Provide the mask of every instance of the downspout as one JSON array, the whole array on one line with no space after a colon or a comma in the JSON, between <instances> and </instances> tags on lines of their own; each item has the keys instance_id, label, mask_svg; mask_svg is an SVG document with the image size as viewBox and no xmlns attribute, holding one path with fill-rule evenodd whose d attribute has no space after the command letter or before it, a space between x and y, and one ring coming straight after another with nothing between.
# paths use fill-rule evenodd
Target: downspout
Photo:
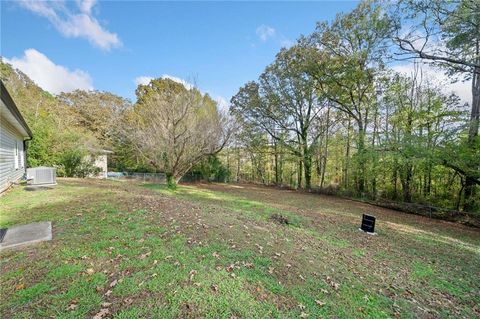
<instances>
[{"instance_id":1,"label":"downspout","mask_svg":"<svg viewBox=\"0 0 480 319\"><path fill-rule=\"evenodd\" d=\"M27 180L27 152L28 148L27 145L29 145L25 142L30 141L33 139L33 136L29 136L29 137L23 140L23 154L24 158L23 160L25 172L24 173L23 180Z\"/></svg>"}]
</instances>

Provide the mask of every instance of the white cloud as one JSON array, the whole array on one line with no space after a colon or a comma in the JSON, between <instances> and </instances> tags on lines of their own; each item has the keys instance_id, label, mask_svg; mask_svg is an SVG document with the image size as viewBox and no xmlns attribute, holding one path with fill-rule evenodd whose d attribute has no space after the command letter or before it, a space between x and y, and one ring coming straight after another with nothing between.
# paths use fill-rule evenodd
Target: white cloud
<instances>
[{"instance_id":1,"label":"white cloud","mask_svg":"<svg viewBox=\"0 0 480 319\"><path fill-rule=\"evenodd\" d=\"M134 83L138 86L139 85L145 85L149 84L153 77L145 76L139 76L134 79Z\"/></svg>"},{"instance_id":2,"label":"white cloud","mask_svg":"<svg viewBox=\"0 0 480 319\"><path fill-rule=\"evenodd\" d=\"M259 38L264 42L268 40L270 38L275 36L276 32L276 31L274 28L267 25L261 25L256 29L256 33Z\"/></svg>"},{"instance_id":3,"label":"white cloud","mask_svg":"<svg viewBox=\"0 0 480 319\"><path fill-rule=\"evenodd\" d=\"M13 57L10 59L4 58L4 61L10 64L27 75L37 84L43 89L53 94L58 94L62 92L69 92L77 89L88 90L93 90L92 80L90 76L87 72L78 69L71 71L65 67L54 63L46 56L40 52L34 49L28 49L24 51L24 56L19 58Z\"/></svg>"},{"instance_id":4,"label":"white cloud","mask_svg":"<svg viewBox=\"0 0 480 319\"><path fill-rule=\"evenodd\" d=\"M81 11L87 14L90 14L92 9L95 5L97 1L95 0L76 0L77 4Z\"/></svg>"},{"instance_id":5,"label":"white cloud","mask_svg":"<svg viewBox=\"0 0 480 319\"><path fill-rule=\"evenodd\" d=\"M98 21L92 14L92 8L96 5L96 0L77 0L77 13L68 8L64 1L47 1L23 0L18 3L26 9L36 14L47 18L58 31L67 38L85 38L93 45L107 51L115 47L121 46L121 42L117 34L111 32L103 28Z\"/></svg>"},{"instance_id":6,"label":"white cloud","mask_svg":"<svg viewBox=\"0 0 480 319\"><path fill-rule=\"evenodd\" d=\"M281 33L282 32L277 32L273 27L266 25L260 25L256 30L256 34L260 41L262 42L266 42L270 40L271 40L278 44L280 47L285 48L289 48L294 45L294 42L292 41ZM255 43L251 42L250 44L252 47L256 47Z\"/></svg>"},{"instance_id":7,"label":"white cloud","mask_svg":"<svg viewBox=\"0 0 480 319\"><path fill-rule=\"evenodd\" d=\"M195 87L196 87L196 85L189 82L183 79L173 76L166 74L164 74L160 77L163 79L169 79L176 82L181 84L185 86L187 89L191 89Z\"/></svg>"},{"instance_id":8,"label":"white cloud","mask_svg":"<svg viewBox=\"0 0 480 319\"><path fill-rule=\"evenodd\" d=\"M470 86L468 82L456 81L458 82L451 83L451 78L445 74L444 70L435 67L427 63L422 63L420 65L424 78L432 80L436 84L443 86L445 93L449 93L453 92L457 94L460 98L462 103L468 102L471 106L472 99L471 90ZM408 64L402 64L393 66L392 69L397 72L411 77L414 73L414 63L410 63Z\"/></svg>"}]
</instances>

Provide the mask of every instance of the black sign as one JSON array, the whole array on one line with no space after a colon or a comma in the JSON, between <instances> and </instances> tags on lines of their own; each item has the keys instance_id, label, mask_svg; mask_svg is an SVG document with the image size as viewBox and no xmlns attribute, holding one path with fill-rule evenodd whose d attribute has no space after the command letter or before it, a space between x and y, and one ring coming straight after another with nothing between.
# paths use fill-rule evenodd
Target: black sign
<instances>
[{"instance_id":1,"label":"black sign","mask_svg":"<svg viewBox=\"0 0 480 319\"><path fill-rule=\"evenodd\" d=\"M361 230L362 230L369 233L374 233L375 222L376 218L373 216L363 214L362 219Z\"/></svg>"}]
</instances>

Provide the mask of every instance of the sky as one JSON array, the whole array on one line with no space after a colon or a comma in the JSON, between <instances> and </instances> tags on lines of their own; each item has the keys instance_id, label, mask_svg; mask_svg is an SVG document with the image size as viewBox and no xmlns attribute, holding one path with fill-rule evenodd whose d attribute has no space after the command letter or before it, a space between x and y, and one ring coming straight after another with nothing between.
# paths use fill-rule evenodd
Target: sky
<instances>
[{"instance_id":1,"label":"sky","mask_svg":"<svg viewBox=\"0 0 480 319\"><path fill-rule=\"evenodd\" d=\"M3 59L25 73L44 89L54 94L78 89L107 91L135 101L135 90L138 84L148 83L151 78L166 77L185 83L193 83L203 92L208 93L222 105L226 106L231 98L245 82L257 79L266 66L272 63L280 48L291 46L299 36L313 33L317 21L333 20L337 13L351 11L358 3L354 1L265 2L239 2L227 1L205 2L128 1L62 0L53 2L39 1L1 1L0 53ZM456 83L452 89L468 99L468 84ZM412 68L408 65L396 65L397 71L408 73ZM433 72L443 81L441 73Z\"/></svg>"},{"instance_id":2,"label":"sky","mask_svg":"<svg viewBox=\"0 0 480 319\"><path fill-rule=\"evenodd\" d=\"M79 88L103 90L134 100L137 83L144 83L151 78L164 76L195 84L200 89L225 104L246 81L256 80L266 66L272 62L280 49L292 45L299 36L313 32L317 21L332 20L339 11L351 11L357 2L347 1L325 2L204 2L112 1L79 0L50 2L28 1L1 1L1 54L5 61L27 74L41 87L54 94Z\"/></svg>"}]
</instances>

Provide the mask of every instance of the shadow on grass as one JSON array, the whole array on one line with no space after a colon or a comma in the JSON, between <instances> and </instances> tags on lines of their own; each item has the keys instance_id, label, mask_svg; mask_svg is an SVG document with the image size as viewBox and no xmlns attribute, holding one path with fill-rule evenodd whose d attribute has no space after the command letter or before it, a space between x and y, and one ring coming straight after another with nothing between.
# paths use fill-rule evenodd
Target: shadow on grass
<instances>
[{"instance_id":1,"label":"shadow on grass","mask_svg":"<svg viewBox=\"0 0 480 319\"><path fill-rule=\"evenodd\" d=\"M157 184L142 184L143 187L171 196L175 196L189 201L202 202L208 204L216 204L229 209L235 212L246 214L256 220L269 220L273 222L276 216L282 216L288 220L288 224L284 222L285 226L300 227L308 225L308 217L300 216L292 212L272 207L262 202L248 199L244 197L218 192L207 190L192 186L180 185L174 190L167 187L167 185Z\"/></svg>"}]
</instances>

